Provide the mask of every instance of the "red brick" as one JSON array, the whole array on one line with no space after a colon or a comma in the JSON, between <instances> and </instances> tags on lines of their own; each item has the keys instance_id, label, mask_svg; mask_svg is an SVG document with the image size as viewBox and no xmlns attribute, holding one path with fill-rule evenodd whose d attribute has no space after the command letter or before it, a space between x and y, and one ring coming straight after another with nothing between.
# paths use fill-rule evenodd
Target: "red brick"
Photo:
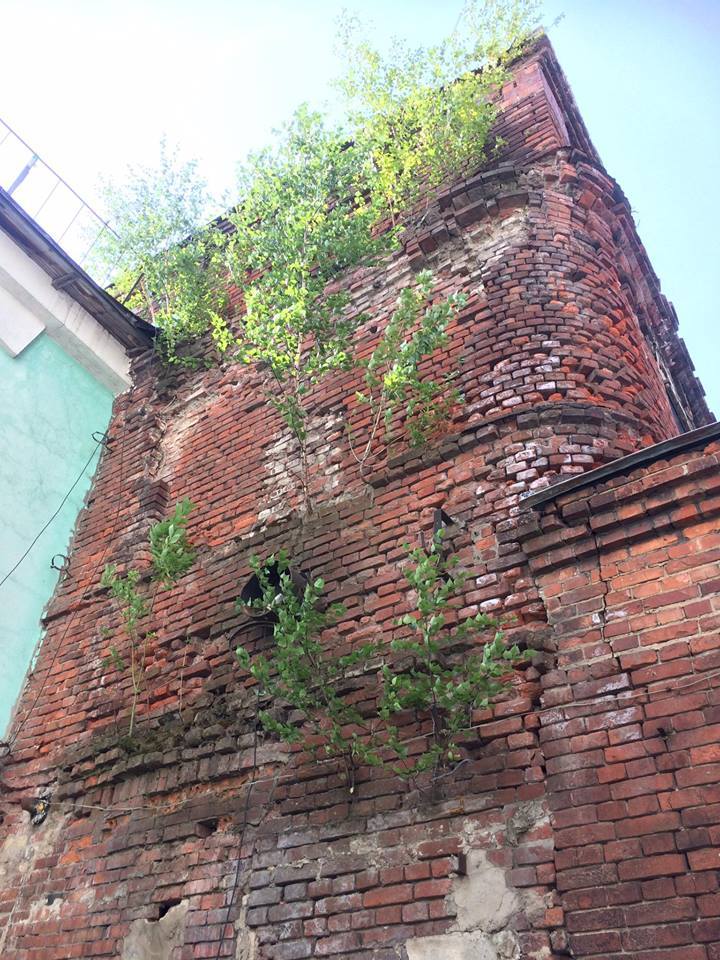
<instances>
[{"instance_id":1,"label":"red brick","mask_svg":"<svg viewBox=\"0 0 720 960\"><path fill-rule=\"evenodd\" d=\"M369 891L363 895L363 907L368 908L409 902L413 897L413 889L411 885L407 884L398 885L385 887ZM432 880L427 883L433 884Z\"/></svg>"},{"instance_id":2,"label":"red brick","mask_svg":"<svg viewBox=\"0 0 720 960\"><path fill-rule=\"evenodd\" d=\"M659 856L627 861L618 865L618 874L621 880L638 879L659 876L664 876L682 873L688 868L684 856L677 854L668 854Z\"/></svg>"},{"instance_id":3,"label":"red brick","mask_svg":"<svg viewBox=\"0 0 720 960\"><path fill-rule=\"evenodd\" d=\"M696 870L720 869L720 849L716 848L711 848L702 850L692 850L687 853L688 859L691 869Z\"/></svg>"}]
</instances>

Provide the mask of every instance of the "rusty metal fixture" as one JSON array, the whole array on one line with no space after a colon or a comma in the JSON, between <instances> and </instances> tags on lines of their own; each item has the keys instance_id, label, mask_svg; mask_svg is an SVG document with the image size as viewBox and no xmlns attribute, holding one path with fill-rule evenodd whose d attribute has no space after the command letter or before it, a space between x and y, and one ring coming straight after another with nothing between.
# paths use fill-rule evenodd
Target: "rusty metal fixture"
<instances>
[{"instance_id":1,"label":"rusty metal fixture","mask_svg":"<svg viewBox=\"0 0 720 960\"><path fill-rule=\"evenodd\" d=\"M30 820L33 826L38 826L43 823L48 814L51 798L51 793L47 791L34 798L22 798L19 805L30 814Z\"/></svg>"},{"instance_id":2,"label":"rusty metal fixture","mask_svg":"<svg viewBox=\"0 0 720 960\"><path fill-rule=\"evenodd\" d=\"M67 576L69 564L69 558L66 554L58 553L53 556L50 563L50 568L57 571Z\"/></svg>"}]
</instances>

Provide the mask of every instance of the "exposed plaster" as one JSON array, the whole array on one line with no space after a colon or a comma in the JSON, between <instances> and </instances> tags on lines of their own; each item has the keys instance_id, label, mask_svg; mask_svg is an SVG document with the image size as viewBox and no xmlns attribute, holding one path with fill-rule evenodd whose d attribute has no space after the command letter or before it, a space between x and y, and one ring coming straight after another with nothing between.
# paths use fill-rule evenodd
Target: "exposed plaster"
<instances>
[{"instance_id":1,"label":"exposed plaster","mask_svg":"<svg viewBox=\"0 0 720 960\"><path fill-rule=\"evenodd\" d=\"M5 949L6 939L12 927L13 915L16 909L21 909L25 901L22 895L23 888L35 869L37 861L51 857L55 849L58 839L66 833L69 817L54 815L50 816L45 824L38 828L34 827L29 816L23 816L22 822L9 833L0 847L0 889L15 887L17 891L11 910L0 931L0 956L7 956ZM48 905L44 899L40 904L34 903L29 906L36 913L48 911L56 915L63 905L60 899Z\"/></svg>"},{"instance_id":2,"label":"exposed plaster","mask_svg":"<svg viewBox=\"0 0 720 960\"><path fill-rule=\"evenodd\" d=\"M182 946L185 917L189 909L189 900L184 900L170 908L165 915L155 922L144 919L138 919L131 924L130 931L124 940L121 960L171 960L176 947Z\"/></svg>"},{"instance_id":3,"label":"exposed plaster","mask_svg":"<svg viewBox=\"0 0 720 960\"><path fill-rule=\"evenodd\" d=\"M522 955L515 922L518 917L531 919L542 914L547 904L536 893L526 890L518 890L510 883L508 873L505 869L493 863L486 850L471 847L466 853L464 874L455 878L449 897L457 917L447 933L408 940L405 945L408 960L521 960ZM548 813L544 804L537 802L517 805L506 822L506 839L512 847L517 844L519 837L548 819ZM472 832L466 831L466 841L473 842Z\"/></svg>"},{"instance_id":4,"label":"exposed plaster","mask_svg":"<svg viewBox=\"0 0 720 960\"><path fill-rule=\"evenodd\" d=\"M235 923L236 939L236 943L235 960L256 960L257 952L257 937L254 931L250 930L246 925L247 902L248 898L246 894L243 898L239 917Z\"/></svg>"}]
</instances>

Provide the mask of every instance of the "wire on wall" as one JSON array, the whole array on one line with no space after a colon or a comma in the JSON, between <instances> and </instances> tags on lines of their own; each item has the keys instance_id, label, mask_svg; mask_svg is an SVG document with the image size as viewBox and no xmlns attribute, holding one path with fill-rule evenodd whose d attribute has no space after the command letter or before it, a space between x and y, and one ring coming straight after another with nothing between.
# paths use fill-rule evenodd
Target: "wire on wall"
<instances>
[{"instance_id":1,"label":"wire on wall","mask_svg":"<svg viewBox=\"0 0 720 960\"><path fill-rule=\"evenodd\" d=\"M107 435L97 431L91 436L95 442L95 446L80 472L60 502L53 514L46 522L30 543L22 555L0 581L0 587L2 587L23 562L48 528L59 514L72 493L83 477L100 447L108 444Z\"/></svg>"},{"instance_id":2,"label":"wire on wall","mask_svg":"<svg viewBox=\"0 0 720 960\"><path fill-rule=\"evenodd\" d=\"M68 618L64 631L56 642L55 649L33 701L23 717L13 731L7 743L9 754L25 725L32 715L41 697L63 644L73 623L74 615L79 608L97 584L98 574L105 561L118 523L123 504L122 498L118 497L117 505L113 519L111 529L106 539L104 548L98 561L94 572L83 592L77 605ZM125 443L127 431L123 430L120 446L118 472L120 480L120 489L125 484L124 465ZM106 434L102 434L92 455L93 457L100 446L109 447L111 442Z\"/></svg>"}]
</instances>

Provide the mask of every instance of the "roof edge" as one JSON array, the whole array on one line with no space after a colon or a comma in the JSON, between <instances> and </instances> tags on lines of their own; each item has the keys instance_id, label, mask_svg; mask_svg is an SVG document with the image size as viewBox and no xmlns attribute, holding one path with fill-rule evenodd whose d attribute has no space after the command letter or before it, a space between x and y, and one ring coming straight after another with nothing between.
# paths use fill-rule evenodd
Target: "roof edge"
<instances>
[{"instance_id":1,"label":"roof edge","mask_svg":"<svg viewBox=\"0 0 720 960\"><path fill-rule=\"evenodd\" d=\"M77 302L109 333L127 349L147 347L152 343L156 332L153 326L137 316L116 300L81 268L42 227L38 225L4 189L0 188L0 228L50 277L52 284Z\"/></svg>"}]
</instances>

